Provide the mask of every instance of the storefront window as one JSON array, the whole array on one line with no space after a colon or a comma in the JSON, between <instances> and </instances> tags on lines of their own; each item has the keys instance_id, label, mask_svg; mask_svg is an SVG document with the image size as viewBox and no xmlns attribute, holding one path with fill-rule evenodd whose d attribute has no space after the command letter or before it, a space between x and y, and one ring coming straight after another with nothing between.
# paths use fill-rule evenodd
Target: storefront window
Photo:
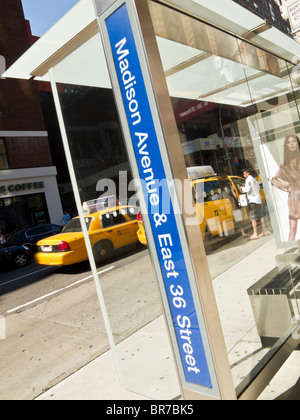
<instances>
[{"instance_id":1,"label":"storefront window","mask_svg":"<svg viewBox=\"0 0 300 420\"><path fill-rule=\"evenodd\" d=\"M299 113L298 109L299 85L295 71L285 61L186 15L150 1L151 14L187 168L194 167L191 183L201 231L204 242L235 385L240 391L249 384L252 370L259 364L265 364L273 354L272 349L293 330L299 317L299 285L300 281L297 242L300 238L298 223L300 215L299 187L300 169ZM244 192L248 192L248 203L243 204ZM210 167L210 173L205 176L204 167ZM250 181L252 186L252 192L247 189Z\"/></svg>"},{"instance_id":2,"label":"storefront window","mask_svg":"<svg viewBox=\"0 0 300 420\"><path fill-rule=\"evenodd\" d=\"M33 195L19 196L0 199L0 228L3 233L8 236L22 229L23 229L40 224L48 223L50 221L46 203L45 194L31 194Z\"/></svg>"}]
</instances>

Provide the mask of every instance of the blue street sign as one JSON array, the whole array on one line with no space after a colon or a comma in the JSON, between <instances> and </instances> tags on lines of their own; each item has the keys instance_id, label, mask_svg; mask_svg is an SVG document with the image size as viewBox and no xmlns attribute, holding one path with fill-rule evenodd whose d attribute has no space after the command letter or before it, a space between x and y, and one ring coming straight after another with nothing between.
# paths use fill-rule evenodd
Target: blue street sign
<instances>
[{"instance_id":1,"label":"blue street sign","mask_svg":"<svg viewBox=\"0 0 300 420\"><path fill-rule=\"evenodd\" d=\"M144 190L144 194L147 202L149 216L166 293L171 314L183 371L187 383L195 384L209 389L213 387L193 295L180 236L177 225L169 188L164 188L162 192L159 186L161 181L167 179L159 144L165 140L159 137L155 126L141 65L126 3L125 3L106 18L105 22L122 97L140 176ZM167 200L171 203L168 212L163 212L162 200Z\"/></svg>"}]
</instances>

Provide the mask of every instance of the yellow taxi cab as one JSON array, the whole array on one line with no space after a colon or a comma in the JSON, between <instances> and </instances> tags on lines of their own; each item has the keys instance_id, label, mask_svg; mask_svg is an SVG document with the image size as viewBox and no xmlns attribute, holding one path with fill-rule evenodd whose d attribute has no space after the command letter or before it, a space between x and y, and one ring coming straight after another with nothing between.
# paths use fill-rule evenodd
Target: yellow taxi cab
<instances>
[{"instance_id":1,"label":"yellow taxi cab","mask_svg":"<svg viewBox=\"0 0 300 420\"><path fill-rule=\"evenodd\" d=\"M220 176L216 174L211 166L206 166L202 167L193 167L187 168L188 174L191 184L192 192L203 239L210 240L215 238L226 237L238 232L239 229L243 229L243 225L249 221L249 214L245 211L241 210L239 206L240 186L245 186L245 179L237 176ZM143 225L142 217L139 213L137 219L139 224L138 237L142 245L147 245L147 241Z\"/></svg>"},{"instance_id":2,"label":"yellow taxi cab","mask_svg":"<svg viewBox=\"0 0 300 420\"><path fill-rule=\"evenodd\" d=\"M138 223L136 219L138 211L137 207L122 205L118 205L106 207L99 209L99 202L92 200L84 205L85 221L94 255L96 263L101 263L112 257L115 251L134 244L138 242L137 232L138 228ZM70 265L88 260L88 256L79 217L76 217L68 222L60 234L42 240L38 242L37 247L38 252L34 256L36 263L43 265L58 266Z\"/></svg>"},{"instance_id":3,"label":"yellow taxi cab","mask_svg":"<svg viewBox=\"0 0 300 420\"><path fill-rule=\"evenodd\" d=\"M266 201L266 196L263 188L263 184L260 172L259 173L259 169L254 170L256 171L258 175L256 179L260 185L260 189L261 188L260 192L262 199L263 205Z\"/></svg>"},{"instance_id":4,"label":"yellow taxi cab","mask_svg":"<svg viewBox=\"0 0 300 420\"><path fill-rule=\"evenodd\" d=\"M142 217L140 211L137 216L138 226L138 230L137 235L140 242L142 244L146 246L147 246L147 241L144 227Z\"/></svg>"}]
</instances>

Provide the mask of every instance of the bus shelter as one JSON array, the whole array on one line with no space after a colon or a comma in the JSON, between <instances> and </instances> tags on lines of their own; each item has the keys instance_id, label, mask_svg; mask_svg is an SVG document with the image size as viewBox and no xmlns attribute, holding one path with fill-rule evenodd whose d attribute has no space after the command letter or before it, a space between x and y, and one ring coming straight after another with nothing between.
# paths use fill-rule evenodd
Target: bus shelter
<instances>
[{"instance_id":1,"label":"bus shelter","mask_svg":"<svg viewBox=\"0 0 300 420\"><path fill-rule=\"evenodd\" d=\"M51 82L52 90L79 215L102 311L121 383L127 389L155 399L256 399L290 355L299 345L299 287L300 149L299 103L300 99L299 43L231 0L214 1L200 0L82 0L5 73L4 77L25 78ZM135 276L110 288L105 274L98 275L99 260L95 259L95 245L91 238L86 221L87 202L97 207L97 199L112 195L140 210L138 239L144 246ZM250 179L253 187L259 189L253 202L254 191L248 188ZM117 212L108 216L120 223Z\"/></svg>"}]
</instances>

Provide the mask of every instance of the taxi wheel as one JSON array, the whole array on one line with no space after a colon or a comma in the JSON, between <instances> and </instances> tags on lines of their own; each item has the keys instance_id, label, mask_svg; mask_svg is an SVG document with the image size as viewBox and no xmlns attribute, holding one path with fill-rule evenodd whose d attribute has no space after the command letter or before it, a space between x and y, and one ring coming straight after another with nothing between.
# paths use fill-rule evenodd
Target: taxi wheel
<instances>
[{"instance_id":1,"label":"taxi wheel","mask_svg":"<svg viewBox=\"0 0 300 420\"><path fill-rule=\"evenodd\" d=\"M96 263L101 263L109 259L113 256L113 245L108 241L101 241L96 244L93 249L94 256Z\"/></svg>"}]
</instances>

